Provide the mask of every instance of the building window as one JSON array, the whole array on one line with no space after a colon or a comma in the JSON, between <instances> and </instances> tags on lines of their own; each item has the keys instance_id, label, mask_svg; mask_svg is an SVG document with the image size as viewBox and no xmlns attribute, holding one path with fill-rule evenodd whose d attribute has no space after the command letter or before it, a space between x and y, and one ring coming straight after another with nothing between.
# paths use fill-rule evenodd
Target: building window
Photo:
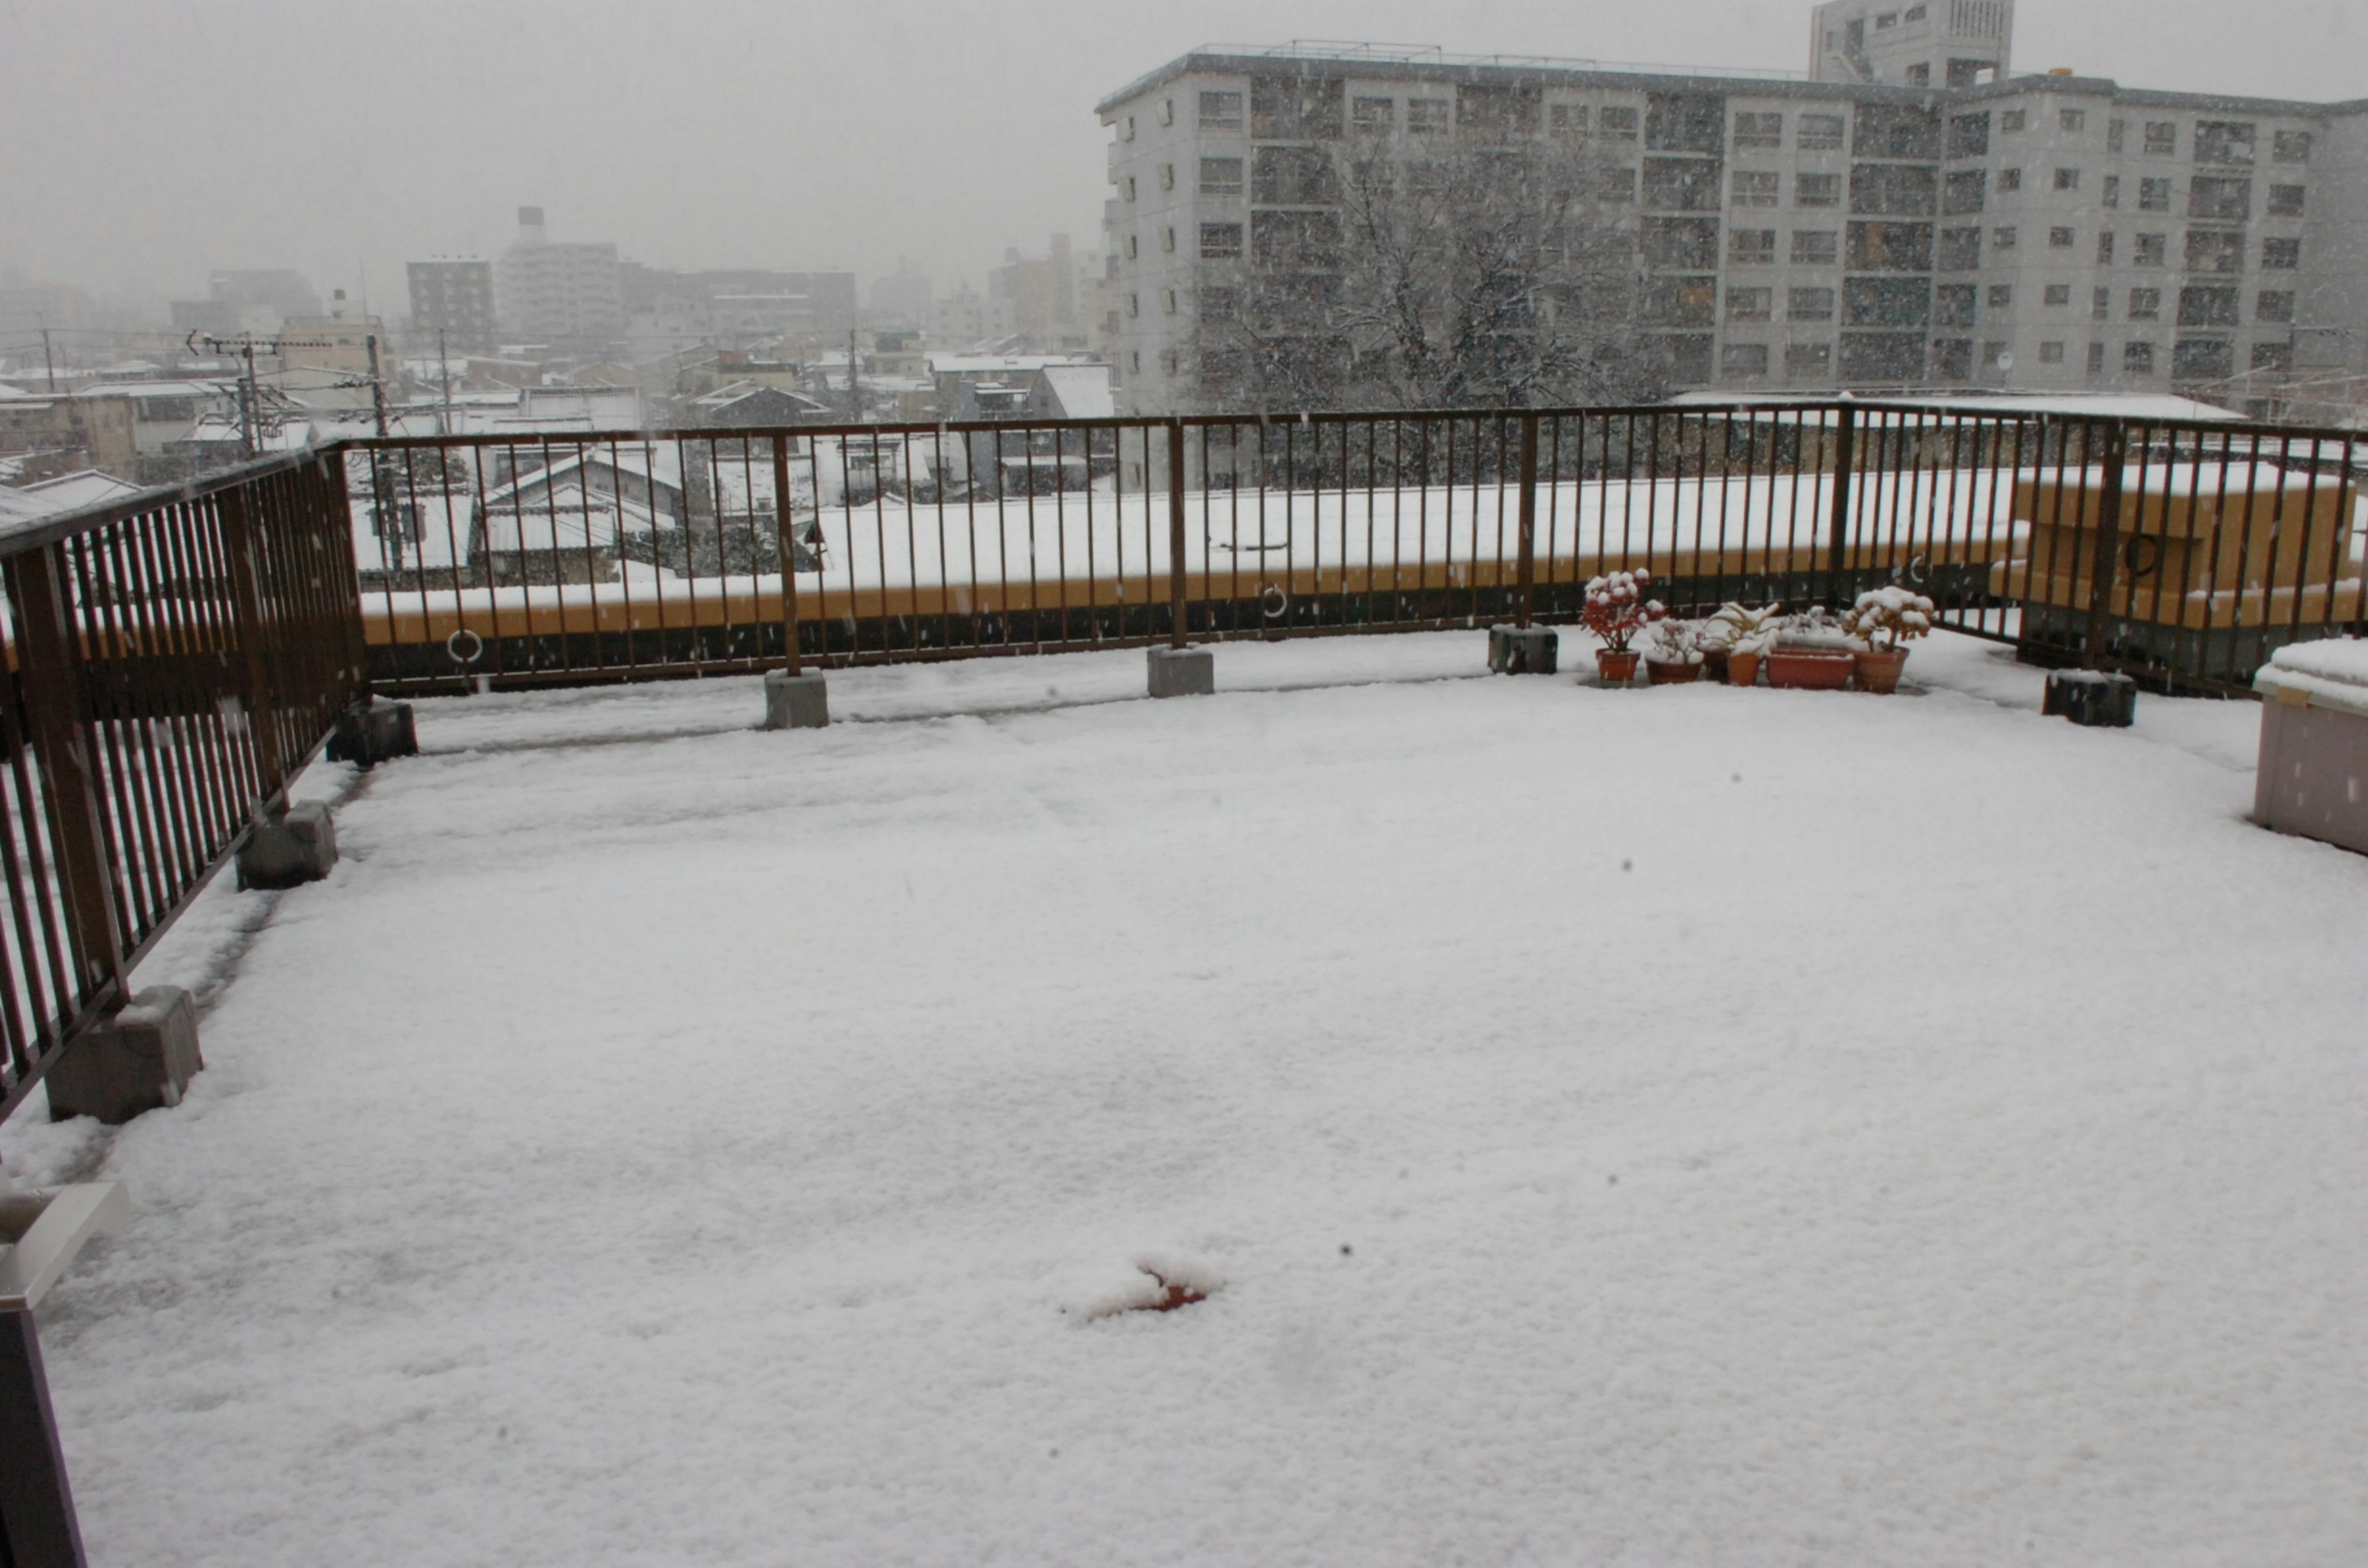
<instances>
[{"instance_id":1,"label":"building window","mask_svg":"<svg viewBox=\"0 0 2368 1568\"><path fill-rule=\"evenodd\" d=\"M1838 207L1840 199L1840 176L1837 174L1804 174L1794 176L1795 204L1801 207Z\"/></svg>"},{"instance_id":2,"label":"building window","mask_svg":"<svg viewBox=\"0 0 2368 1568\"><path fill-rule=\"evenodd\" d=\"M1548 123L1550 131L1554 134L1584 138L1588 132L1588 111L1586 106L1559 104L1548 107Z\"/></svg>"},{"instance_id":3,"label":"building window","mask_svg":"<svg viewBox=\"0 0 2368 1568\"><path fill-rule=\"evenodd\" d=\"M2131 341L2124 346L2123 369L2125 372L2137 375L2151 375L2155 369L2155 344L2146 341Z\"/></svg>"},{"instance_id":4,"label":"building window","mask_svg":"<svg viewBox=\"0 0 2368 1568\"><path fill-rule=\"evenodd\" d=\"M2138 288L2129 290L2128 315L2131 320L2158 320L2160 315L2161 290L2155 288Z\"/></svg>"},{"instance_id":5,"label":"building window","mask_svg":"<svg viewBox=\"0 0 2368 1568\"><path fill-rule=\"evenodd\" d=\"M2072 227L2055 226L2049 229L2049 244L2052 249L2071 249L2077 245L2077 233Z\"/></svg>"},{"instance_id":6,"label":"building window","mask_svg":"<svg viewBox=\"0 0 2368 1568\"><path fill-rule=\"evenodd\" d=\"M1244 160L1239 158L1201 158L1200 167L1200 193L1205 196L1240 196L1244 187Z\"/></svg>"},{"instance_id":7,"label":"building window","mask_svg":"<svg viewBox=\"0 0 2368 1568\"><path fill-rule=\"evenodd\" d=\"M1741 379L1765 378L1770 369L1770 347L1765 344L1728 344L1722 348L1721 364L1722 373L1727 377Z\"/></svg>"},{"instance_id":8,"label":"building window","mask_svg":"<svg viewBox=\"0 0 2368 1568\"><path fill-rule=\"evenodd\" d=\"M2106 345L2100 341L2093 341L2088 345L2088 372L2092 376L2101 375L2105 367Z\"/></svg>"},{"instance_id":9,"label":"building window","mask_svg":"<svg viewBox=\"0 0 2368 1568\"><path fill-rule=\"evenodd\" d=\"M2067 306L2070 302L2071 285L2059 283L2045 285L2044 291L2044 303L2048 306Z\"/></svg>"},{"instance_id":10,"label":"building window","mask_svg":"<svg viewBox=\"0 0 2368 1568\"><path fill-rule=\"evenodd\" d=\"M1449 99L1417 98L1407 102L1407 130L1416 135L1442 135L1447 133L1451 125Z\"/></svg>"},{"instance_id":11,"label":"building window","mask_svg":"<svg viewBox=\"0 0 2368 1568\"><path fill-rule=\"evenodd\" d=\"M1161 350L1159 358L1160 368L1166 375L1172 377L1177 373L1178 363L1178 354L1174 348Z\"/></svg>"},{"instance_id":12,"label":"building window","mask_svg":"<svg viewBox=\"0 0 2368 1568\"><path fill-rule=\"evenodd\" d=\"M2105 176L2101 184L2101 204L2108 209L2118 209L2120 205L2121 190L2121 180L2119 176Z\"/></svg>"},{"instance_id":13,"label":"building window","mask_svg":"<svg viewBox=\"0 0 2368 1568\"><path fill-rule=\"evenodd\" d=\"M2060 341L2046 341L2039 345L2039 359L2042 364L2062 364L2065 359L2065 344Z\"/></svg>"},{"instance_id":14,"label":"building window","mask_svg":"<svg viewBox=\"0 0 2368 1568\"><path fill-rule=\"evenodd\" d=\"M1238 259L1243 254L1244 226L1237 222L1204 223L1201 225L1201 254L1203 259Z\"/></svg>"},{"instance_id":15,"label":"building window","mask_svg":"<svg viewBox=\"0 0 2368 1568\"><path fill-rule=\"evenodd\" d=\"M1731 204L1736 208L1773 208L1779 206L1781 198L1780 175L1776 173L1736 171L1731 175Z\"/></svg>"},{"instance_id":16,"label":"building window","mask_svg":"<svg viewBox=\"0 0 2368 1568\"><path fill-rule=\"evenodd\" d=\"M1994 310L2003 310L2012 307L2012 286L2006 284L1991 284L1988 289L1987 299L1988 306Z\"/></svg>"},{"instance_id":17,"label":"building window","mask_svg":"<svg viewBox=\"0 0 2368 1568\"><path fill-rule=\"evenodd\" d=\"M2233 346L2226 338L2183 338L2175 342L2172 372L2179 381L2222 380L2233 373Z\"/></svg>"},{"instance_id":18,"label":"building window","mask_svg":"<svg viewBox=\"0 0 2368 1568\"><path fill-rule=\"evenodd\" d=\"M2273 134L2273 160L2278 163L2290 164L2308 163L2312 148L2312 132L2282 131Z\"/></svg>"},{"instance_id":19,"label":"building window","mask_svg":"<svg viewBox=\"0 0 2368 1568\"><path fill-rule=\"evenodd\" d=\"M2212 222L2245 222L2250 217L2251 181L2241 177L2213 177L2198 176L2191 181L2189 214L2191 218Z\"/></svg>"},{"instance_id":20,"label":"building window","mask_svg":"<svg viewBox=\"0 0 2368 1568\"><path fill-rule=\"evenodd\" d=\"M1998 188L2002 192L2019 191L2021 187L2021 170L2018 167L2000 169L1998 176Z\"/></svg>"},{"instance_id":21,"label":"building window","mask_svg":"<svg viewBox=\"0 0 2368 1568\"><path fill-rule=\"evenodd\" d=\"M1199 124L1205 129L1239 129L1243 122L1244 95L1238 91L1203 91L1199 94Z\"/></svg>"},{"instance_id":22,"label":"building window","mask_svg":"<svg viewBox=\"0 0 2368 1568\"><path fill-rule=\"evenodd\" d=\"M2097 258L2100 266L2109 266L2113 263L2115 248L2115 234L2109 231L2100 233L2098 239L2098 248Z\"/></svg>"},{"instance_id":23,"label":"building window","mask_svg":"<svg viewBox=\"0 0 2368 1568\"><path fill-rule=\"evenodd\" d=\"M1974 284L1944 284L1937 287L1934 293L1933 324L1940 326L1971 326L1975 323L1977 307L1977 290Z\"/></svg>"},{"instance_id":24,"label":"building window","mask_svg":"<svg viewBox=\"0 0 2368 1568\"><path fill-rule=\"evenodd\" d=\"M1163 99L1160 107L1158 118L1161 125L1169 126L1174 123L1174 104L1172 99Z\"/></svg>"},{"instance_id":25,"label":"building window","mask_svg":"<svg viewBox=\"0 0 2368 1568\"><path fill-rule=\"evenodd\" d=\"M1136 318L1140 316L1140 299L1138 294L1130 293L1127 297L1127 312L1130 318Z\"/></svg>"},{"instance_id":26,"label":"building window","mask_svg":"<svg viewBox=\"0 0 2368 1568\"><path fill-rule=\"evenodd\" d=\"M2299 268L2302 242L2298 239L2283 239L2272 238L2263 240L2261 267L2265 270L2294 270Z\"/></svg>"},{"instance_id":27,"label":"building window","mask_svg":"<svg viewBox=\"0 0 2368 1568\"><path fill-rule=\"evenodd\" d=\"M2122 119L2112 119L2108 121L2106 144L2108 152L2119 153L2124 151L2127 121Z\"/></svg>"},{"instance_id":28,"label":"building window","mask_svg":"<svg viewBox=\"0 0 2368 1568\"><path fill-rule=\"evenodd\" d=\"M1940 233L1935 266L1941 270L1965 270L1978 267L1981 263L1981 230L1977 227L1943 229Z\"/></svg>"},{"instance_id":29,"label":"building window","mask_svg":"<svg viewBox=\"0 0 2368 1568\"><path fill-rule=\"evenodd\" d=\"M1176 236L1174 227L1167 227L1162 229L1162 251L1172 254L1176 248Z\"/></svg>"},{"instance_id":30,"label":"building window","mask_svg":"<svg viewBox=\"0 0 2368 1568\"><path fill-rule=\"evenodd\" d=\"M1635 200L1637 187L1637 170L1633 167L1618 167L1603 171L1598 184L1600 200L1612 203L1627 203Z\"/></svg>"},{"instance_id":31,"label":"building window","mask_svg":"<svg viewBox=\"0 0 2368 1568\"><path fill-rule=\"evenodd\" d=\"M2304 215L2305 203L2305 187L2299 185L2283 185L2274 184L2269 187L2265 212L2271 217L2300 217Z\"/></svg>"},{"instance_id":32,"label":"building window","mask_svg":"<svg viewBox=\"0 0 2368 1568\"><path fill-rule=\"evenodd\" d=\"M2187 287L2180 290L2178 312L2178 324L2182 326L2233 326L2239 324L2239 302L2237 290L2232 288L2208 287Z\"/></svg>"},{"instance_id":33,"label":"building window","mask_svg":"<svg viewBox=\"0 0 2368 1568\"><path fill-rule=\"evenodd\" d=\"M1598 119L1601 135L1608 140L1634 142L1638 139L1639 111L1634 107L1609 106L1600 109Z\"/></svg>"},{"instance_id":34,"label":"building window","mask_svg":"<svg viewBox=\"0 0 2368 1568\"><path fill-rule=\"evenodd\" d=\"M1138 376L1142 373L1141 355L1139 349L1129 352L1129 368L1130 373Z\"/></svg>"},{"instance_id":35,"label":"building window","mask_svg":"<svg viewBox=\"0 0 2368 1568\"><path fill-rule=\"evenodd\" d=\"M1832 346L1828 344L1788 344L1785 353L1785 372L1788 379L1794 381L1823 381L1830 379L1832 363Z\"/></svg>"},{"instance_id":36,"label":"building window","mask_svg":"<svg viewBox=\"0 0 2368 1568\"><path fill-rule=\"evenodd\" d=\"M2057 190L2076 190L2079 187L2080 171L2077 168L2057 167L2054 172L2054 187Z\"/></svg>"},{"instance_id":37,"label":"building window","mask_svg":"<svg viewBox=\"0 0 2368 1568\"><path fill-rule=\"evenodd\" d=\"M1791 262L1795 266L1832 266L1839 260L1839 231L1803 231L1795 230L1792 236Z\"/></svg>"},{"instance_id":38,"label":"building window","mask_svg":"<svg viewBox=\"0 0 2368 1568\"><path fill-rule=\"evenodd\" d=\"M1136 138L1136 123L1134 116L1129 115L1123 119L1122 140L1132 143Z\"/></svg>"},{"instance_id":39,"label":"building window","mask_svg":"<svg viewBox=\"0 0 2368 1568\"><path fill-rule=\"evenodd\" d=\"M1133 202L1137 198L1136 178L1130 175L1125 179L1123 185L1123 194L1125 201Z\"/></svg>"},{"instance_id":40,"label":"building window","mask_svg":"<svg viewBox=\"0 0 2368 1568\"><path fill-rule=\"evenodd\" d=\"M1729 262L1737 265L1772 265L1775 260L1776 230L1736 230L1730 232Z\"/></svg>"},{"instance_id":41,"label":"building window","mask_svg":"<svg viewBox=\"0 0 2368 1568\"><path fill-rule=\"evenodd\" d=\"M1178 313L1178 295L1174 290L1167 290L1163 291L1163 313L1172 315Z\"/></svg>"},{"instance_id":42,"label":"building window","mask_svg":"<svg viewBox=\"0 0 2368 1568\"><path fill-rule=\"evenodd\" d=\"M1793 322L1833 321L1836 308L1836 291L1833 288L1805 287L1788 290L1787 318Z\"/></svg>"},{"instance_id":43,"label":"building window","mask_svg":"<svg viewBox=\"0 0 2368 1568\"><path fill-rule=\"evenodd\" d=\"M2254 345L2251 351L2250 367L2253 370L2281 372L2290 371L2292 368L2292 345L2286 342L2261 342Z\"/></svg>"},{"instance_id":44,"label":"building window","mask_svg":"<svg viewBox=\"0 0 2368 1568\"><path fill-rule=\"evenodd\" d=\"M2185 269L2190 272L2236 273L2241 271L2244 251L2244 237L2241 232L2191 230L2187 236L2185 251Z\"/></svg>"},{"instance_id":45,"label":"building window","mask_svg":"<svg viewBox=\"0 0 2368 1568\"><path fill-rule=\"evenodd\" d=\"M1834 150L1843 146L1844 117L1836 114L1804 113L1797 119L1795 139L1796 149L1804 151Z\"/></svg>"},{"instance_id":46,"label":"building window","mask_svg":"<svg viewBox=\"0 0 2368 1568\"><path fill-rule=\"evenodd\" d=\"M1953 116L1949 122L1946 155L1951 158L1985 156L1989 149L1990 116L1987 111Z\"/></svg>"},{"instance_id":47,"label":"building window","mask_svg":"<svg viewBox=\"0 0 2368 1568\"><path fill-rule=\"evenodd\" d=\"M2250 164L2254 162L2256 126L2250 122L2198 121L2195 131L2193 161L2198 164Z\"/></svg>"},{"instance_id":48,"label":"building window","mask_svg":"<svg viewBox=\"0 0 2368 1568\"><path fill-rule=\"evenodd\" d=\"M1984 341L1982 351L1982 359L1985 364L1993 366L2002 370L2009 368L2010 345L2005 341Z\"/></svg>"},{"instance_id":49,"label":"building window","mask_svg":"<svg viewBox=\"0 0 2368 1568\"><path fill-rule=\"evenodd\" d=\"M2154 178L2141 178L2138 209L2150 211L2169 211L2171 204L2171 181L2166 177Z\"/></svg>"},{"instance_id":50,"label":"building window","mask_svg":"<svg viewBox=\"0 0 2368 1568\"><path fill-rule=\"evenodd\" d=\"M1131 260L1137 259L1139 256L1139 240L1137 235L1130 233L1125 236L1125 252L1127 258Z\"/></svg>"},{"instance_id":51,"label":"building window","mask_svg":"<svg viewBox=\"0 0 2368 1568\"><path fill-rule=\"evenodd\" d=\"M2109 321L2112 302L2112 291L2110 288L2099 287L2092 290L2092 319L2098 321Z\"/></svg>"},{"instance_id":52,"label":"building window","mask_svg":"<svg viewBox=\"0 0 2368 1568\"><path fill-rule=\"evenodd\" d=\"M1992 248L2000 250L2015 248L2018 241L2018 230L2013 226L2002 226L1993 230L1991 241Z\"/></svg>"},{"instance_id":53,"label":"building window","mask_svg":"<svg viewBox=\"0 0 2368 1568\"><path fill-rule=\"evenodd\" d=\"M1954 171L1947 175L1943 191L1942 209L1944 213L1952 215L1981 212L1986 208L1987 173L1983 169Z\"/></svg>"},{"instance_id":54,"label":"building window","mask_svg":"<svg viewBox=\"0 0 2368 1568\"><path fill-rule=\"evenodd\" d=\"M2085 111L2078 108L2065 108L2059 110L2059 126L2062 131L2067 132L2081 132L2085 126Z\"/></svg>"},{"instance_id":55,"label":"building window","mask_svg":"<svg viewBox=\"0 0 2368 1568\"><path fill-rule=\"evenodd\" d=\"M1173 164L1160 164L1157 168L1157 177L1159 188L1164 191L1172 190L1175 185L1175 172Z\"/></svg>"},{"instance_id":56,"label":"building window","mask_svg":"<svg viewBox=\"0 0 2368 1568\"><path fill-rule=\"evenodd\" d=\"M1906 77L1907 85L1929 85L1931 78L1930 62L1918 62L1907 67Z\"/></svg>"},{"instance_id":57,"label":"building window","mask_svg":"<svg viewBox=\"0 0 2368 1568\"><path fill-rule=\"evenodd\" d=\"M1395 130L1395 100L1388 97L1358 97L1351 101L1351 127L1357 133L1370 135L1388 134Z\"/></svg>"},{"instance_id":58,"label":"building window","mask_svg":"<svg viewBox=\"0 0 2368 1568\"><path fill-rule=\"evenodd\" d=\"M1729 321L1764 322L1772 320L1772 290L1768 288L1729 288L1726 296L1726 316Z\"/></svg>"},{"instance_id":59,"label":"building window","mask_svg":"<svg viewBox=\"0 0 2368 1568\"><path fill-rule=\"evenodd\" d=\"M2002 133L2021 133L2027 129L2027 110L2018 108L2002 111L1999 116L1999 129Z\"/></svg>"},{"instance_id":60,"label":"building window","mask_svg":"<svg viewBox=\"0 0 2368 1568\"><path fill-rule=\"evenodd\" d=\"M2291 323L2294 318L2295 294L2289 290L2263 290L2257 295L2256 320L2262 323Z\"/></svg>"},{"instance_id":61,"label":"building window","mask_svg":"<svg viewBox=\"0 0 2368 1568\"><path fill-rule=\"evenodd\" d=\"M2175 121L2147 121L2145 126L2145 153L2149 156L2170 156L2175 154L2177 141L2177 126Z\"/></svg>"},{"instance_id":62,"label":"building window","mask_svg":"<svg viewBox=\"0 0 2368 1568\"><path fill-rule=\"evenodd\" d=\"M1782 115L1779 112L1740 112L1736 114L1733 144L1736 150L1758 149L1777 149L1782 147Z\"/></svg>"}]
</instances>

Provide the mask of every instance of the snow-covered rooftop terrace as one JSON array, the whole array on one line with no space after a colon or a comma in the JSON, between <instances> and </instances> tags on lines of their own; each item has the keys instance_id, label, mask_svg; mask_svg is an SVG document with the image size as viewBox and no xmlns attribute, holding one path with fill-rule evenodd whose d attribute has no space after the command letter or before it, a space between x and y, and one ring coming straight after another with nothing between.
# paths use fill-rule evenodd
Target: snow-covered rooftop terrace
<instances>
[{"instance_id":1,"label":"snow-covered rooftop terrace","mask_svg":"<svg viewBox=\"0 0 2368 1568\"><path fill-rule=\"evenodd\" d=\"M2133 732L2086 731L2038 716L2041 677L1989 646L1944 635L1917 649L1900 698L1484 678L1474 634L1221 647L1218 698L1146 702L1140 652L833 674L834 728L762 734L755 683L738 680L423 702L420 758L306 781L338 797L344 860L328 881L274 897L212 888L139 978L203 985L207 1062L184 1105L112 1133L17 1117L0 1149L20 1180L105 1172L130 1183L138 1218L51 1297L42 1325L60 1423L94 1563L318 1564L2337 1562L2368 1556L2367 859L2248 826L2255 707L2143 699ZM1197 1306L1090 1318L1149 1252L1182 1255L1226 1281Z\"/></svg>"}]
</instances>

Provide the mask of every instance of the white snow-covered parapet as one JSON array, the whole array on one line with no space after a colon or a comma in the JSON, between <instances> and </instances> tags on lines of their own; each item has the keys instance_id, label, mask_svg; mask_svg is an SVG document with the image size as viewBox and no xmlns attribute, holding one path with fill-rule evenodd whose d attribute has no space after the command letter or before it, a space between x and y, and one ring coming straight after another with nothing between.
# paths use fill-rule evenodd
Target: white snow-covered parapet
<instances>
[{"instance_id":1,"label":"white snow-covered parapet","mask_svg":"<svg viewBox=\"0 0 2368 1568\"><path fill-rule=\"evenodd\" d=\"M2340 638L2290 644L2277 649L2255 676L2254 688L2271 700L2328 709L2368 716L2368 639Z\"/></svg>"}]
</instances>

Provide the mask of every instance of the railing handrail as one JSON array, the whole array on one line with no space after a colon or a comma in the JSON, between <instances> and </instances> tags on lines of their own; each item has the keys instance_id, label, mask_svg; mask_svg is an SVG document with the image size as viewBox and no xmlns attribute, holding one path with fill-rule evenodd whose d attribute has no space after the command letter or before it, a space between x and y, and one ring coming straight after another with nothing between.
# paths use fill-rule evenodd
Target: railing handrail
<instances>
[{"instance_id":1,"label":"railing handrail","mask_svg":"<svg viewBox=\"0 0 2368 1568\"><path fill-rule=\"evenodd\" d=\"M125 497L30 519L17 528L0 529L0 559L26 552L164 507L199 501L240 485L318 462L354 443L342 437L210 472L177 483L147 487Z\"/></svg>"}]
</instances>

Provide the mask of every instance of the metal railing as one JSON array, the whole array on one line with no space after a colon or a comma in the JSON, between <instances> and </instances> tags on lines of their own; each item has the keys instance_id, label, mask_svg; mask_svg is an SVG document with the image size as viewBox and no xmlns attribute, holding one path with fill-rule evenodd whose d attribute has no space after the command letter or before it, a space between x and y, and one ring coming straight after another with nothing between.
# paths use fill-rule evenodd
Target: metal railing
<instances>
[{"instance_id":1,"label":"metal railing","mask_svg":"<svg viewBox=\"0 0 2368 1568\"><path fill-rule=\"evenodd\" d=\"M0 1118L14 1110L75 1033L129 999L128 975L326 736L338 712L365 694L361 631L340 459L306 452L0 535L0 593L5 593L10 690L0 709L0 793L8 828L0 844L9 914L0 935Z\"/></svg>"},{"instance_id":2,"label":"metal railing","mask_svg":"<svg viewBox=\"0 0 2368 1568\"><path fill-rule=\"evenodd\" d=\"M2235 690L2277 642L2360 624L2359 437L2340 432L2014 414L1842 401L1797 404L810 427L776 431L430 438L361 444L346 455L373 682L382 689L436 689L1080 649L1174 641L1473 626L1501 619L1577 619L1586 580L1600 571L1647 569L1674 609L1746 599L1829 602L1894 579L1917 585L1959 630L2017 640L2039 657L2112 662L2170 684Z\"/></svg>"}]
</instances>

